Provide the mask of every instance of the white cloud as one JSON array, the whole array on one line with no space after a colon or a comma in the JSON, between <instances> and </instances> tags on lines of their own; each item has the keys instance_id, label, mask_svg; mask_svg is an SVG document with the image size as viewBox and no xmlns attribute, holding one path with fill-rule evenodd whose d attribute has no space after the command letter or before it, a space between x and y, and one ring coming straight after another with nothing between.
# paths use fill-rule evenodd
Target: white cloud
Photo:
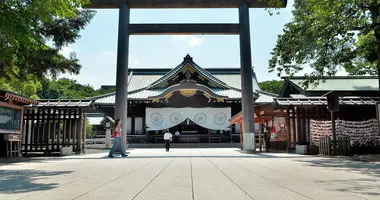
<instances>
[{"instance_id":1,"label":"white cloud","mask_svg":"<svg viewBox=\"0 0 380 200\"><path fill-rule=\"evenodd\" d=\"M68 58L69 57L71 52L73 52L73 48L70 46L65 46L67 47L63 47L60 52L61 54Z\"/></svg>"},{"instance_id":2,"label":"white cloud","mask_svg":"<svg viewBox=\"0 0 380 200\"><path fill-rule=\"evenodd\" d=\"M199 46L201 44L202 40L200 38L193 36L192 36L190 40L188 42L188 46L192 47Z\"/></svg>"},{"instance_id":3,"label":"white cloud","mask_svg":"<svg viewBox=\"0 0 380 200\"><path fill-rule=\"evenodd\" d=\"M173 38L174 40L179 41L186 41L189 47L201 46L199 45L201 45L202 41L199 37L191 35L174 35Z\"/></svg>"}]
</instances>

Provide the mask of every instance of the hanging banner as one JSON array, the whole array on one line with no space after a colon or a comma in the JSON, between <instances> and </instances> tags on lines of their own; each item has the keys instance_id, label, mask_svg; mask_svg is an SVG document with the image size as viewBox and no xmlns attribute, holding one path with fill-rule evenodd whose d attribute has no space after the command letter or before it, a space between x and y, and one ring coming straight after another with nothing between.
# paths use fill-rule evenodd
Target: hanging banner
<instances>
[{"instance_id":1,"label":"hanging banner","mask_svg":"<svg viewBox=\"0 0 380 200\"><path fill-rule=\"evenodd\" d=\"M231 117L231 107L217 108L194 108L188 107L186 108L146 108L146 123L148 131L161 130L167 129L177 125L188 119L192 121L198 125L208 129L215 130L228 130L230 125L228 121Z\"/></svg>"}]
</instances>

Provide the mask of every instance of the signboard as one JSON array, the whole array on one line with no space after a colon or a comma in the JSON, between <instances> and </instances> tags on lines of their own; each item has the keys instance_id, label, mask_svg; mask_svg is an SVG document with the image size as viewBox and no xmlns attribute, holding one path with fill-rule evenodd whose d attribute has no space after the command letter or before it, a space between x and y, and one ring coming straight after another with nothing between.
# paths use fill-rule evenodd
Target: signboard
<instances>
[{"instance_id":1,"label":"signboard","mask_svg":"<svg viewBox=\"0 0 380 200\"><path fill-rule=\"evenodd\" d=\"M21 135L13 134L5 134L4 136L4 140L7 141L21 141Z\"/></svg>"},{"instance_id":2,"label":"signboard","mask_svg":"<svg viewBox=\"0 0 380 200\"><path fill-rule=\"evenodd\" d=\"M10 131L19 131L21 126L21 111L20 109L16 109L3 106L0 106L0 129Z\"/></svg>"}]
</instances>

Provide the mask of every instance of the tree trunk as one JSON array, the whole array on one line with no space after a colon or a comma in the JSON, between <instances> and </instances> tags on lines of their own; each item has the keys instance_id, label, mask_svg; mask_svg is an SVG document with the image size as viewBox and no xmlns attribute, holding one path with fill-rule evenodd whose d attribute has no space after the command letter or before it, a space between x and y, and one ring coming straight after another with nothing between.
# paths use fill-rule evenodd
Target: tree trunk
<instances>
[{"instance_id":1,"label":"tree trunk","mask_svg":"<svg viewBox=\"0 0 380 200\"><path fill-rule=\"evenodd\" d=\"M380 33L379 31L375 31L376 44L377 48L377 55L378 59L377 66L377 71L378 81L379 93L380 95Z\"/></svg>"}]
</instances>

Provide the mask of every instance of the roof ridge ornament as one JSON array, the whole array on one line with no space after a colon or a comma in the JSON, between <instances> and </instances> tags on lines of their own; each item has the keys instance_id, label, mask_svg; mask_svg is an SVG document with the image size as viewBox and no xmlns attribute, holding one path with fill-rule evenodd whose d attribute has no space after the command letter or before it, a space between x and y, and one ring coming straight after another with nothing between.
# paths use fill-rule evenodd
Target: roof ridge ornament
<instances>
[{"instance_id":1,"label":"roof ridge ornament","mask_svg":"<svg viewBox=\"0 0 380 200\"><path fill-rule=\"evenodd\" d=\"M188 52L187 54L184 58L184 62L187 62L185 61L189 62L193 62L193 59L189 54Z\"/></svg>"}]
</instances>

